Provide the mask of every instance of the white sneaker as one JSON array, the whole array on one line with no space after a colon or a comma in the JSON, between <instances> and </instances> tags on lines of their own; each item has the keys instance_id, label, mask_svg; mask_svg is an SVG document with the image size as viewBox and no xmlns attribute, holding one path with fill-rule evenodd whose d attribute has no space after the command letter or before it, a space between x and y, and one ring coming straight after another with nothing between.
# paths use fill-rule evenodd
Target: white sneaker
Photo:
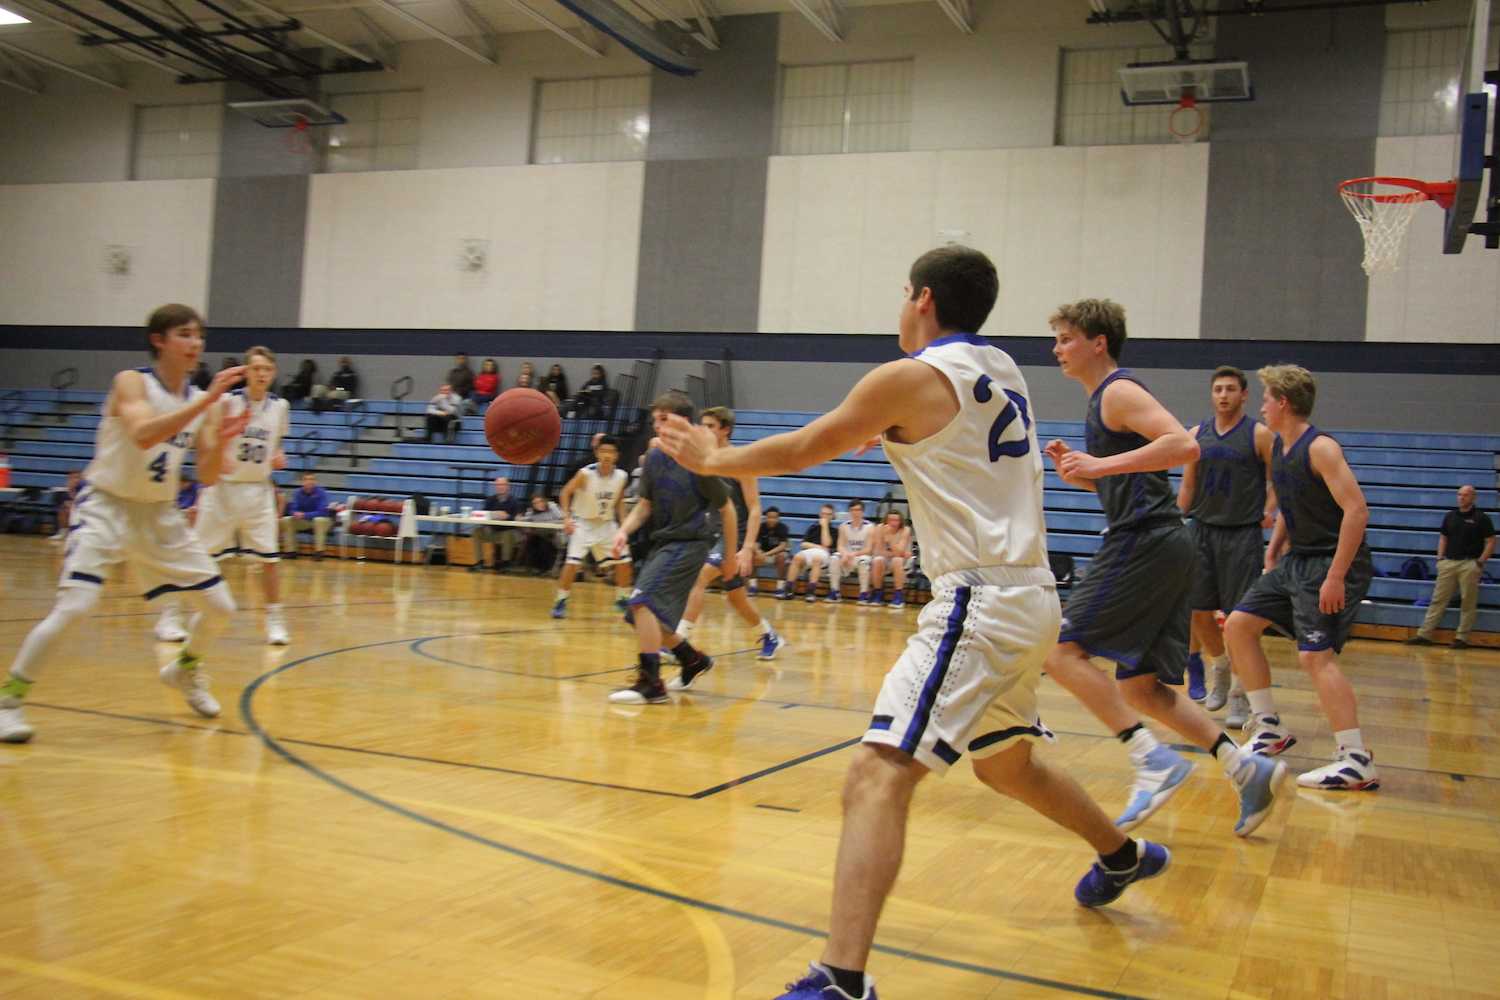
<instances>
[{"instance_id":1,"label":"white sneaker","mask_svg":"<svg viewBox=\"0 0 1500 1000\"><path fill-rule=\"evenodd\" d=\"M1209 689L1202 706L1206 711L1213 712L1223 708L1227 701L1230 692L1232 677L1230 666L1226 665L1221 667L1216 666L1210 667L1210 678Z\"/></svg>"},{"instance_id":2,"label":"white sneaker","mask_svg":"<svg viewBox=\"0 0 1500 1000\"><path fill-rule=\"evenodd\" d=\"M0 699L0 743L26 743L32 738L34 731L25 720L20 699L14 698Z\"/></svg>"},{"instance_id":3,"label":"white sneaker","mask_svg":"<svg viewBox=\"0 0 1500 1000\"><path fill-rule=\"evenodd\" d=\"M164 609L155 626L155 635L158 641L173 643L186 641L188 634L183 625L180 610L176 605L170 605Z\"/></svg>"},{"instance_id":4,"label":"white sneaker","mask_svg":"<svg viewBox=\"0 0 1500 1000\"><path fill-rule=\"evenodd\" d=\"M159 676L164 684L179 689L184 695L189 706L200 715L209 718L217 717L222 709L208 689L208 678L201 668L201 658L183 655L162 668Z\"/></svg>"},{"instance_id":5,"label":"white sneaker","mask_svg":"<svg viewBox=\"0 0 1500 1000\"><path fill-rule=\"evenodd\" d=\"M1228 709L1224 720L1226 729L1235 730L1243 730L1249 721L1250 709L1248 698L1243 690L1231 690L1228 701Z\"/></svg>"},{"instance_id":6,"label":"white sneaker","mask_svg":"<svg viewBox=\"0 0 1500 1000\"><path fill-rule=\"evenodd\" d=\"M1367 750L1353 750L1340 748L1334 762L1298 776L1298 786L1331 790L1376 790L1380 786L1378 771L1373 763L1373 754Z\"/></svg>"},{"instance_id":7,"label":"white sneaker","mask_svg":"<svg viewBox=\"0 0 1500 1000\"><path fill-rule=\"evenodd\" d=\"M268 613L266 621L267 633L267 643L271 645L284 646L289 644L289 635L282 615L278 613Z\"/></svg>"}]
</instances>

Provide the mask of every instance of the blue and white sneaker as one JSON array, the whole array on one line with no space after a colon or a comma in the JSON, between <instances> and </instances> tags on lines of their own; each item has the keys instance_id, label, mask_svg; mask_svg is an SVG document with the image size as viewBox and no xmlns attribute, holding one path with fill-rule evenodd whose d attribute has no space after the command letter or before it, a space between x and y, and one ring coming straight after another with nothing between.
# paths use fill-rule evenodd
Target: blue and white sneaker
<instances>
[{"instance_id":1,"label":"blue and white sneaker","mask_svg":"<svg viewBox=\"0 0 1500 1000\"><path fill-rule=\"evenodd\" d=\"M892 610L902 610L905 606L904 594L900 592L894 593L886 606Z\"/></svg>"},{"instance_id":2,"label":"blue and white sneaker","mask_svg":"<svg viewBox=\"0 0 1500 1000\"><path fill-rule=\"evenodd\" d=\"M1193 770L1194 765L1171 748L1159 745L1150 751L1142 766L1138 766L1130 799L1125 810L1114 823L1122 831L1130 831L1145 822L1173 795Z\"/></svg>"},{"instance_id":3,"label":"blue and white sneaker","mask_svg":"<svg viewBox=\"0 0 1500 1000\"><path fill-rule=\"evenodd\" d=\"M1280 755L1297 743L1296 737L1283 729L1279 717L1275 715L1252 716L1249 723L1252 733L1248 746L1251 752L1268 757Z\"/></svg>"},{"instance_id":4,"label":"blue and white sneaker","mask_svg":"<svg viewBox=\"0 0 1500 1000\"><path fill-rule=\"evenodd\" d=\"M1234 829L1237 836L1246 837L1255 831L1273 809L1275 797L1287 774L1286 763L1241 750L1240 759L1230 777L1238 790L1240 802L1240 815Z\"/></svg>"},{"instance_id":5,"label":"blue and white sneaker","mask_svg":"<svg viewBox=\"0 0 1500 1000\"><path fill-rule=\"evenodd\" d=\"M1340 747L1333 763L1299 775L1298 784L1302 787L1330 790L1373 791L1380 787L1378 771L1373 762L1373 754L1367 750L1354 750Z\"/></svg>"},{"instance_id":6,"label":"blue and white sneaker","mask_svg":"<svg viewBox=\"0 0 1500 1000\"><path fill-rule=\"evenodd\" d=\"M842 599L840 589L831 587L825 599L827 603L840 603Z\"/></svg>"},{"instance_id":7,"label":"blue and white sneaker","mask_svg":"<svg viewBox=\"0 0 1500 1000\"><path fill-rule=\"evenodd\" d=\"M817 963L810 963L808 974L796 982L787 984L787 992L779 996L776 1000L878 1000L877 994L867 975L867 988L863 995L858 997L852 996L839 988L829 973Z\"/></svg>"},{"instance_id":8,"label":"blue and white sneaker","mask_svg":"<svg viewBox=\"0 0 1500 1000\"><path fill-rule=\"evenodd\" d=\"M774 595L776 599L785 601L794 599L795 594L790 586L780 586Z\"/></svg>"},{"instance_id":9,"label":"blue and white sneaker","mask_svg":"<svg viewBox=\"0 0 1500 1000\"><path fill-rule=\"evenodd\" d=\"M567 598L556 600L551 611L551 617L554 619L562 619L566 617Z\"/></svg>"},{"instance_id":10,"label":"blue and white sneaker","mask_svg":"<svg viewBox=\"0 0 1500 1000\"><path fill-rule=\"evenodd\" d=\"M857 603L862 606L869 606L876 602L872 600L872 595L868 592L860 592L858 596Z\"/></svg>"},{"instance_id":11,"label":"blue and white sneaker","mask_svg":"<svg viewBox=\"0 0 1500 1000\"><path fill-rule=\"evenodd\" d=\"M766 661L775 659L780 651L789 649L789 643L775 631L764 633L760 638L760 651L757 656L758 660Z\"/></svg>"},{"instance_id":12,"label":"blue and white sneaker","mask_svg":"<svg viewBox=\"0 0 1500 1000\"><path fill-rule=\"evenodd\" d=\"M1075 888L1075 899L1084 907L1098 907L1117 900L1129 884L1158 876L1170 866L1171 856L1166 847L1149 841L1138 840L1138 859L1136 865L1123 872L1107 871L1096 861Z\"/></svg>"},{"instance_id":13,"label":"blue and white sneaker","mask_svg":"<svg viewBox=\"0 0 1500 1000\"><path fill-rule=\"evenodd\" d=\"M1200 654L1194 653L1189 656L1187 663L1187 676L1188 680L1187 691L1189 699L1200 704L1206 699L1207 691L1205 684L1204 665Z\"/></svg>"}]
</instances>

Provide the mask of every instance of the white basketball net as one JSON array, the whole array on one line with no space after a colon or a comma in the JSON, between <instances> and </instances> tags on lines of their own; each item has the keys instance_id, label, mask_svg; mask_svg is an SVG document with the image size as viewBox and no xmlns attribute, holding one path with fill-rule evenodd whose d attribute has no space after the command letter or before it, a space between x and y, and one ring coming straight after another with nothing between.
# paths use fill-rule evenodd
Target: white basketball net
<instances>
[{"instance_id":1,"label":"white basketball net","mask_svg":"<svg viewBox=\"0 0 1500 1000\"><path fill-rule=\"evenodd\" d=\"M1397 188L1390 194L1392 186L1384 185L1386 192L1376 193L1377 183L1360 181L1340 187L1341 198L1362 230L1365 249L1362 266L1367 276L1399 269L1406 234L1417 206L1430 198L1422 190Z\"/></svg>"}]
</instances>

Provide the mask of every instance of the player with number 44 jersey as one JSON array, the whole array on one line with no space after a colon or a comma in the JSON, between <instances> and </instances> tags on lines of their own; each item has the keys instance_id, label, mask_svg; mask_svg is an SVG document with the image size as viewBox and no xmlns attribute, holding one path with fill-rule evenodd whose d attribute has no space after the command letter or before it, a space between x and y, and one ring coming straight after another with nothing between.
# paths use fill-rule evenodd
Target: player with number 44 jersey
<instances>
[{"instance_id":1,"label":"player with number 44 jersey","mask_svg":"<svg viewBox=\"0 0 1500 1000\"><path fill-rule=\"evenodd\" d=\"M1087 841L1100 857L1074 890L1080 904L1094 907L1116 900L1131 882L1161 874L1171 859L1164 847L1127 838L1070 777L1033 756L1033 743L1052 738L1038 717L1036 693L1042 664L1057 635L1060 613L1056 584L1047 562L1042 467L1028 387L1007 353L977 334L998 297L998 275L984 253L951 244L923 255L913 264L901 303L899 344L907 356L869 372L837 408L803 428L740 447L719 447L712 433L672 417L661 430L663 447L695 473L724 476L781 475L825 462L879 440L905 486L933 592L902 655L888 673L846 780L844 826L836 869L831 934L822 956L781 1000L875 1000L874 984L864 973L881 907L900 869L909 804L916 784L931 771L941 775L967 753L978 778L997 792L1012 795Z\"/></svg>"}]
</instances>

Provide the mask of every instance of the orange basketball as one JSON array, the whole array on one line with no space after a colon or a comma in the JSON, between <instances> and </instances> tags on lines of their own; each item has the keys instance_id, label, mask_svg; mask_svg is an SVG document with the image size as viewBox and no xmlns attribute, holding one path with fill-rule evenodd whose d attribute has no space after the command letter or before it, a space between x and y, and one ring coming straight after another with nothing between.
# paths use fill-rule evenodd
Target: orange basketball
<instances>
[{"instance_id":1,"label":"orange basketball","mask_svg":"<svg viewBox=\"0 0 1500 1000\"><path fill-rule=\"evenodd\" d=\"M561 437L561 420L555 406L547 396L536 390L518 387L505 391L490 404L485 415L485 436L495 453L509 463L527 465L536 463L552 452Z\"/></svg>"}]
</instances>

